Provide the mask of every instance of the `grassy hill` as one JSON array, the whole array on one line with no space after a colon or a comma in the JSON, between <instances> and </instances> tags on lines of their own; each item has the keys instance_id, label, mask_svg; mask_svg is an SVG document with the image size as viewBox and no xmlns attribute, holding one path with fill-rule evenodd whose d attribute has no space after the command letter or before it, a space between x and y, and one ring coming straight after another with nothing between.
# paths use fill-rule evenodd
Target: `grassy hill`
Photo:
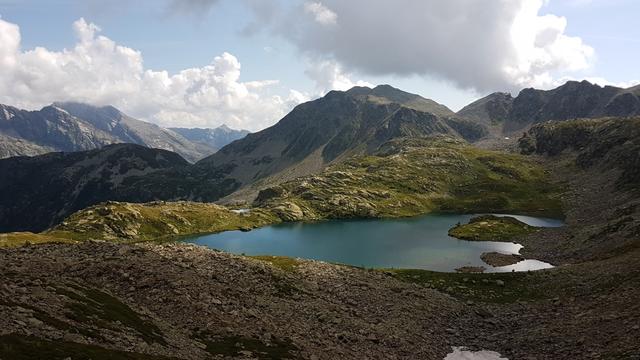
<instances>
[{"instance_id":1,"label":"grassy hill","mask_svg":"<svg viewBox=\"0 0 640 360\"><path fill-rule=\"evenodd\" d=\"M490 212L524 213L558 217L562 215L558 187L550 184L547 174L533 159L517 155L477 149L461 141L446 137L419 138L393 141L383 145L376 155L355 157L340 164L332 166L319 175L303 177L261 191L254 205L274 209L289 209L294 218L307 219L369 217L393 217L410 216L431 212L457 212L461 213Z\"/></svg>"}]
</instances>

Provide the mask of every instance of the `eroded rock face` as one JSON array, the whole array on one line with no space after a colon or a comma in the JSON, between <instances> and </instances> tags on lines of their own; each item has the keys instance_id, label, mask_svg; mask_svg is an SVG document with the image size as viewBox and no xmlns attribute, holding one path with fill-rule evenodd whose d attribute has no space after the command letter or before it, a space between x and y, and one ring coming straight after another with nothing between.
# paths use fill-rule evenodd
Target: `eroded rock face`
<instances>
[{"instance_id":1,"label":"eroded rock face","mask_svg":"<svg viewBox=\"0 0 640 360\"><path fill-rule=\"evenodd\" d=\"M358 196L347 196L338 194L331 197L328 201L329 207L334 209L335 218L345 217L370 218L377 216L375 205L369 202L362 197Z\"/></svg>"},{"instance_id":2,"label":"eroded rock face","mask_svg":"<svg viewBox=\"0 0 640 360\"><path fill-rule=\"evenodd\" d=\"M513 97L507 93L496 92L474 102L461 109L457 114L461 117L486 124L501 123L508 119L513 103Z\"/></svg>"}]
</instances>

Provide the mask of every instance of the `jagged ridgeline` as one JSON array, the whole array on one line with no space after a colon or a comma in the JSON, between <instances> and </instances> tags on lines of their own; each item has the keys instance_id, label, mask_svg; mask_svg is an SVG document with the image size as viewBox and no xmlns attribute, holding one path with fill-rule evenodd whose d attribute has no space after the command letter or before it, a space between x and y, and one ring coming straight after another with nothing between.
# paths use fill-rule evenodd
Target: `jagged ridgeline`
<instances>
[{"instance_id":1,"label":"jagged ridgeline","mask_svg":"<svg viewBox=\"0 0 640 360\"><path fill-rule=\"evenodd\" d=\"M625 89L611 86L602 87L585 81L570 81L555 89L550 90L524 89L515 98L506 93L493 93L466 106L457 113L458 116L487 125L497 126L500 130L506 133L528 129L532 125L551 120L561 121L580 118L621 117L640 115L640 86Z\"/></svg>"}]
</instances>

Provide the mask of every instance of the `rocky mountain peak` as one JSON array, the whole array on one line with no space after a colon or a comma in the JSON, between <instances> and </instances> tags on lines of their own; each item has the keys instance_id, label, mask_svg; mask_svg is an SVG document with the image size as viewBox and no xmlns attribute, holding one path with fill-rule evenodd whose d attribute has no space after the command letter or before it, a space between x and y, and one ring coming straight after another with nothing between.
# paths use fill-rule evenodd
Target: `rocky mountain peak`
<instances>
[{"instance_id":1,"label":"rocky mountain peak","mask_svg":"<svg viewBox=\"0 0 640 360\"><path fill-rule=\"evenodd\" d=\"M412 100L417 99L425 99L421 97L421 96L403 91L386 84L376 86L376 87L371 90L370 95L382 97L398 103L405 103Z\"/></svg>"},{"instance_id":2,"label":"rocky mountain peak","mask_svg":"<svg viewBox=\"0 0 640 360\"><path fill-rule=\"evenodd\" d=\"M14 118L19 109L13 107L8 105L0 104L0 120L2 120L6 121L11 119Z\"/></svg>"},{"instance_id":3,"label":"rocky mountain peak","mask_svg":"<svg viewBox=\"0 0 640 360\"><path fill-rule=\"evenodd\" d=\"M501 122L507 119L508 115L511 110L514 98L509 93L501 92L495 92L466 106L456 113L457 115L470 120L485 124L497 122Z\"/></svg>"},{"instance_id":4,"label":"rocky mountain peak","mask_svg":"<svg viewBox=\"0 0 640 360\"><path fill-rule=\"evenodd\" d=\"M55 102L53 106L57 107L79 118L85 119L100 129L109 131L113 130L126 115L116 108L112 106L96 106L84 103L74 102Z\"/></svg>"}]
</instances>

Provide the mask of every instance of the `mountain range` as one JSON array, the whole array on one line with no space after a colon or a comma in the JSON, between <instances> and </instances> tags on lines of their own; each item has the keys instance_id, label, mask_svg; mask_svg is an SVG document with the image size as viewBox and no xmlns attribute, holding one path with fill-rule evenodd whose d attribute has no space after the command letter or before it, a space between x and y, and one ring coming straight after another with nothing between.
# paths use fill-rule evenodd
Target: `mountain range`
<instances>
[{"instance_id":1,"label":"mountain range","mask_svg":"<svg viewBox=\"0 0 640 360\"><path fill-rule=\"evenodd\" d=\"M177 131L162 128L156 125L130 117L112 106L98 107L80 103L60 102L45 107L38 111L28 111L5 105L0 105L0 158L23 155L30 156L57 151L70 152L96 149L106 145L118 143L131 143L176 152L189 161L194 162L217 151L224 144L246 135L247 131L237 131L224 127L216 129L194 129L185 137ZM217 134L211 141L204 140L207 134ZM191 141L189 137L198 139Z\"/></svg>"},{"instance_id":2,"label":"mountain range","mask_svg":"<svg viewBox=\"0 0 640 360\"><path fill-rule=\"evenodd\" d=\"M479 139L487 134L483 125L458 117L448 108L431 100L393 88L387 84L372 88L356 87L346 91L332 91L322 98L299 105L275 125L230 144L211 156L199 161L199 166L217 166L231 163L234 167L229 175L244 185L278 174L285 174L289 178L319 171L327 165L357 154L370 153L389 140L401 137L419 137L438 134L445 134L471 141Z\"/></svg>"},{"instance_id":3,"label":"mountain range","mask_svg":"<svg viewBox=\"0 0 640 360\"><path fill-rule=\"evenodd\" d=\"M384 85L373 88L356 87L346 91L332 91L322 98L299 105L274 126L236 140L194 164L182 160L179 155L135 145L122 144L92 151L0 160L0 231L42 230L81 208L107 200L138 202L157 200L228 201L239 200L249 204L260 190L298 177L316 174L328 167L359 155L373 154L397 139L445 136L459 141L472 142L501 133L521 132L536 124L551 120L565 120L577 117L598 117L606 115L631 116L639 113L637 88L623 89L593 85L586 82L571 82L549 91L526 89L514 98L504 93L496 93L475 102L456 113L437 102ZM77 104L59 104L32 114L3 106L15 118L21 116L30 125L30 117L53 111L59 119L53 129L61 132L90 135L76 137L92 146L105 142L105 137L114 132L134 139L127 125L133 121L112 116L114 109L109 107L87 113L88 106ZM202 145L217 136L207 131L175 129L168 132ZM94 123L107 124L95 131L85 131L85 128L96 129ZM26 216L34 213L37 208L37 218ZM46 184L33 179L48 179ZM52 148L62 145L47 143ZM107 122L115 117L121 121Z\"/></svg>"},{"instance_id":4,"label":"mountain range","mask_svg":"<svg viewBox=\"0 0 640 360\"><path fill-rule=\"evenodd\" d=\"M603 87L586 81L570 81L559 87L551 90L524 89L515 98L506 93L493 93L466 106L457 113L458 116L484 124L498 126L503 132L508 133L525 129L535 124L551 120L560 121L579 118L620 117L634 116L640 114L640 85L626 89L610 86Z\"/></svg>"},{"instance_id":5,"label":"mountain range","mask_svg":"<svg viewBox=\"0 0 640 360\"><path fill-rule=\"evenodd\" d=\"M182 136L192 142L211 149L215 152L226 145L234 141L242 138L249 134L250 132L246 130L234 130L223 124L216 128L167 128Z\"/></svg>"}]
</instances>

